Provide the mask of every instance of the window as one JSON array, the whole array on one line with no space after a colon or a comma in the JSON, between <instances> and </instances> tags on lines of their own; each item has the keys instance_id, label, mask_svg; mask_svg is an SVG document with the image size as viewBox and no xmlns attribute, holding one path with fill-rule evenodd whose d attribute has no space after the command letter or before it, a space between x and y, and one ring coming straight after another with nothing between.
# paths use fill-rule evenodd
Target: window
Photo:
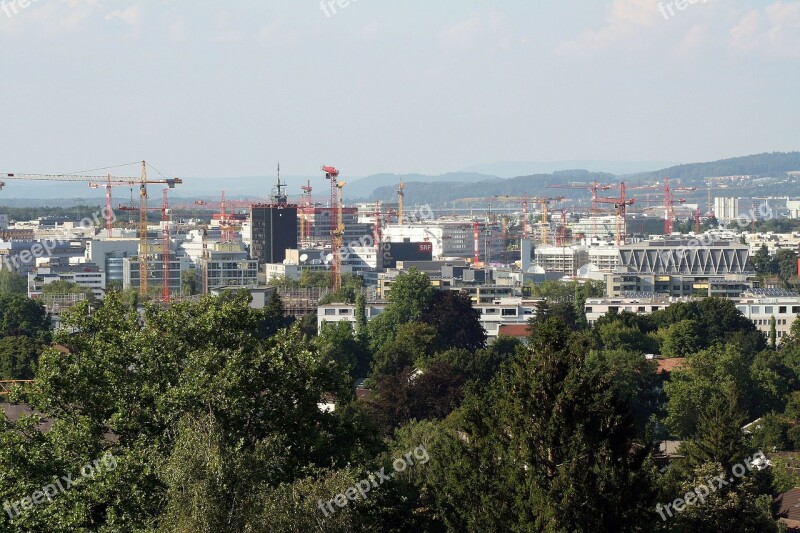
<instances>
[{"instance_id":1,"label":"window","mask_svg":"<svg viewBox=\"0 0 800 533\"><path fill-rule=\"evenodd\" d=\"M784 314L787 312L787 307L785 306L780 306L779 309L779 313Z\"/></svg>"},{"instance_id":2,"label":"window","mask_svg":"<svg viewBox=\"0 0 800 533\"><path fill-rule=\"evenodd\" d=\"M641 313L645 313L646 311L645 307L641 306L643 307L638 307L637 312Z\"/></svg>"},{"instance_id":3,"label":"window","mask_svg":"<svg viewBox=\"0 0 800 533\"><path fill-rule=\"evenodd\" d=\"M760 314L760 306L754 306L751 308L751 312L754 314Z\"/></svg>"},{"instance_id":4,"label":"window","mask_svg":"<svg viewBox=\"0 0 800 533\"><path fill-rule=\"evenodd\" d=\"M774 307L770 306L766 306L764 311L766 315L767 314L771 314L770 315L774 313Z\"/></svg>"},{"instance_id":5,"label":"window","mask_svg":"<svg viewBox=\"0 0 800 533\"><path fill-rule=\"evenodd\" d=\"M502 316L517 316L517 309L502 309Z\"/></svg>"},{"instance_id":6,"label":"window","mask_svg":"<svg viewBox=\"0 0 800 533\"><path fill-rule=\"evenodd\" d=\"M342 315L349 315L350 313L350 309L344 308L343 309L339 309L339 314Z\"/></svg>"},{"instance_id":7,"label":"window","mask_svg":"<svg viewBox=\"0 0 800 533\"><path fill-rule=\"evenodd\" d=\"M792 314L796 314L800 313L800 306L792 306Z\"/></svg>"},{"instance_id":8,"label":"window","mask_svg":"<svg viewBox=\"0 0 800 533\"><path fill-rule=\"evenodd\" d=\"M586 313L592 313L593 311L592 312L592 307L586 307L585 310Z\"/></svg>"},{"instance_id":9,"label":"window","mask_svg":"<svg viewBox=\"0 0 800 533\"><path fill-rule=\"evenodd\" d=\"M324 314L329 316L331 315L335 315L335 309L324 309L325 313Z\"/></svg>"}]
</instances>

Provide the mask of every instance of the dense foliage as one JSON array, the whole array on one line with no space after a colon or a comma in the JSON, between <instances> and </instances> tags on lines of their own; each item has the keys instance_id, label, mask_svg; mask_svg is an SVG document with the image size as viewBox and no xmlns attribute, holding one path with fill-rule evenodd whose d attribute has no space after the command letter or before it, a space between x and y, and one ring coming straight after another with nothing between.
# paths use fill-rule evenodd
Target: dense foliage
<instances>
[{"instance_id":1,"label":"dense foliage","mask_svg":"<svg viewBox=\"0 0 800 533\"><path fill-rule=\"evenodd\" d=\"M504 336L489 343L468 296L457 291L436 292L425 274L410 270L393 284L385 312L367 323L363 297L356 293L356 322L324 323L318 335L302 330L303 323L287 320L276 293L262 310L251 309L246 292L136 310L135 304L113 290L94 312L82 302L29 371L34 384L15 390L10 400L27 404L37 415L12 422L0 417L0 500L14 504L0 519L1 531L205 532L316 531L643 531L779 531L769 506L775 495L800 481L777 460L772 468L754 469L700 503L663 517L663 507L714 476L725 475L756 451L800 450L800 325L779 345L768 347L765 337L726 300L708 299L678 304L648 316L624 313L606 315L590 328L578 307L592 287L543 287L553 296L539 306L524 342ZM24 298L0 295L0 355L11 345L24 357L52 341L45 335L47 319L38 305ZM19 504L61 476L77 475L97 458L114 458L102 471L37 504ZM668 375L646 353L682 357ZM667 459L658 449L664 439L682 440L678 458ZM368 389L355 387L365 377Z\"/></svg>"}]
</instances>

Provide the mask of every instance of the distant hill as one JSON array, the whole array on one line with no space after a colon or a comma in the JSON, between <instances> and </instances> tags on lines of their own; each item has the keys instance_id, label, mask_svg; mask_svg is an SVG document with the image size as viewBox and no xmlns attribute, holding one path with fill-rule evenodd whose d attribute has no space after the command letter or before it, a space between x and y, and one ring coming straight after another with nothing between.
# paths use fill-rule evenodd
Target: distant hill
<instances>
[{"instance_id":1,"label":"distant hill","mask_svg":"<svg viewBox=\"0 0 800 533\"><path fill-rule=\"evenodd\" d=\"M667 177L683 186L701 188L706 186L704 179L708 177L743 175L761 176L778 178L774 182L752 187L752 192L761 195L800 195L800 185L785 176L787 172L800 169L800 152L774 152L700 163L684 164L651 172L623 175L582 170L569 170L504 179L496 179L473 182L454 181L448 182L410 182L405 188L406 204L425 204L442 205L459 199L472 198L485 198L497 195L520 195L525 193L535 196L559 196L583 198L587 195L566 189L552 189L547 186L578 182L587 184L595 180L605 184L624 180L630 185L661 182ZM372 200L392 201L397 199L396 186L378 187L371 196ZM745 190L736 193L743 196L751 193Z\"/></svg>"},{"instance_id":2,"label":"distant hill","mask_svg":"<svg viewBox=\"0 0 800 533\"><path fill-rule=\"evenodd\" d=\"M348 182L344 190L344 198L348 200L359 200L373 199L373 191L379 188L389 188L394 190L396 195L397 186L402 178L403 183L419 182L430 183L470 183L494 181L502 181L499 177L485 174L468 172L454 172L433 176L418 174L403 174L403 175L388 173L377 174Z\"/></svg>"},{"instance_id":3,"label":"distant hill","mask_svg":"<svg viewBox=\"0 0 800 533\"><path fill-rule=\"evenodd\" d=\"M675 165L675 162L631 161L596 160L570 160L566 161L538 162L515 161L491 163L476 165L464 169L465 172L474 172L507 178L532 175L547 174L572 169L590 169L594 171L619 175L648 172Z\"/></svg>"},{"instance_id":4,"label":"distant hill","mask_svg":"<svg viewBox=\"0 0 800 533\"><path fill-rule=\"evenodd\" d=\"M585 170L569 170L548 174L543 174L503 179L486 180L474 183L452 182L429 183L423 182L411 182L405 186L405 200L408 205L429 203L435 205L442 205L456 200L468 198L484 198L499 195L515 196L525 194L533 195L568 196L571 191L565 190L548 189L548 185L567 184L576 182L588 184L594 180L605 182L616 180L616 176L612 174L590 172ZM374 191L371 200L394 201L397 197L395 187L380 187Z\"/></svg>"},{"instance_id":5,"label":"distant hill","mask_svg":"<svg viewBox=\"0 0 800 533\"><path fill-rule=\"evenodd\" d=\"M707 162L677 165L654 172L640 173L628 177L637 181L658 180L668 176L671 180L678 180L687 185L700 185L704 183L704 178L725 176L746 175L778 177L790 171L800 170L800 152L773 152L725 159L712 162Z\"/></svg>"}]
</instances>

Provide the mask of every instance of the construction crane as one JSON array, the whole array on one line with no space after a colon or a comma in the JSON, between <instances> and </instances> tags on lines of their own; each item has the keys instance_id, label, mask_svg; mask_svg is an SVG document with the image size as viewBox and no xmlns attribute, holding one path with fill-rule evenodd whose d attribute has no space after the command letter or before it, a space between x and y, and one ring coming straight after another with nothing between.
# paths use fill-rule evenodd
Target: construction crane
<instances>
[{"instance_id":1,"label":"construction crane","mask_svg":"<svg viewBox=\"0 0 800 533\"><path fill-rule=\"evenodd\" d=\"M309 179L307 185L301 186L303 193L300 211L302 215L300 218L300 226L301 242L309 242L311 238L311 225L308 218L312 211L313 207L312 195L311 194L313 189Z\"/></svg>"},{"instance_id":2,"label":"construction crane","mask_svg":"<svg viewBox=\"0 0 800 533\"><path fill-rule=\"evenodd\" d=\"M332 283L335 289L341 285L340 266L340 261L337 234L339 231L340 208L339 206L341 190L338 186L338 180L339 172L334 166L322 166L322 170L325 174L325 178L330 181L331 189L331 193L329 206L331 211L330 222L331 248L332 259L331 268Z\"/></svg>"},{"instance_id":3,"label":"construction crane","mask_svg":"<svg viewBox=\"0 0 800 533\"><path fill-rule=\"evenodd\" d=\"M141 181L131 178L120 178L109 176L104 177L105 181L101 183L95 182L88 183L88 186L93 189L98 189L105 186L106 192L106 203L105 218L107 237L112 237L113 216L112 199L112 187L119 186L131 186L135 184L141 184ZM181 179L164 179L148 180L147 184L165 184L170 188L174 188L175 184L183 183Z\"/></svg>"},{"instance_id":4,"label":"construction crane","mask_svg":"<svg viewBox=\"0 0 800 533\"><path fill-rule=\"evenodd\" d=\"M674 192L679 191L696 191L696 187L678 187L671 190L669 177L665 178L664 195L665 217L665 234L669 235L673 232L675 219L674 206L676 202L681 204L687 202L683 198L675 200Z\"/></svg>"},{"instance_id":5,"label":"construction crane","mask_svg":"<svg viewBox=\"0 0 800 533\"><path fill-rule=\"evenodd\" d=\"M93 176L70 174L39 174L17 173L8 173L4 175L5 179L18 180L52 181L73 182L90 182L94 181L105 180L109 183L113 180L133 180L134 178L111 176ZM111 205L110 184L106 193L106 209L104 214L106 223L107 235L111 237L111 229L113 222L113 211ZM0 189L6 184L1 182Z\"/></svg>"},{"instance_id":6,"label":"construction crane","mask_svg":"<svg viewBox=\"0 0 800 533\"><path fill-rule=\"evenodd\" d=\"M527 239L530 235L529 216L529 197L525 193L522 197L504 196L497 195L493 197L500 200L515 201L521 201L522 207L522 222L521 226L523 239Z\"/></svg>"},{"instance_id":7,"label":"construction crane","mask_svg":"<svg viewBox=\"0 0 800 533\"><path fill-rule=\"evenodd\" d=\"M626 223L626 217L627 207L634 204L634 198L626 199L626 187L623 181L620 185L620 196L616 198L604 197L594 198L597 203L613 204L616 210L617 219L616 230L616 242L617 246L623 245L627 236Z\"/></svg>"},{"instance_id":8,"label":"construction crane","mask_svg":"<svg viewBox=\"0 0 800 533\"><path fill-rule=\"evenodd\" d=\"M342 281L341 270L342 266L341 261L341 249L343 245L343 240L345 228L343 220L343 189L347 181L340 181L336 183L338 191L337 214L337 226L334 235L335 247L334 249L333 260L335 267L336 276L334 279L334 290L340 289L342 285Z\"/></svg>"},{"instance_id":9,"label":"construction crane","mask_svg":"<svg viewBox=\"0 0 800 533\"><path fill-rule=\"evenodd\" d=\"M397 192L398 196L398 224L402 226L403 225L404 211L404 188L405 186L401 178L398 188Z\"/></svg>"},{"instance_id":10,"label":"construction crane","mask_svg":"<svg viewBox=\"0 0 800 533\"><path fill-rule=\"evenodd\" d=\"M148 263L149 255L147 236L147 210L160 210L162 225L161 239L162 267L162 284L161 301L168 304L171 300L171 293L169 285L171 252L169 228L170 218L169 213L168 194L169 188L163 189L162 206L150 208L146 206L147 194L146 189L140 189L140 199L139 206L129 205L120 205L119 209L123 211L139 211L140 217L140 225L139 229L140 235L146 235L143 241L140 236L139 253L140 274L139 291L141 296L147 296L149 289L149 267ZM141 205L144 197L145 205ZM141 268L144 262L145 268ZM142 217L144 222L142 227Z\"/></svg>"},{"instance_id":11,"label":"construction crane","mask_svg":"<svg viewBox=\"0 0 800 533\"><path fill-rule=\"evenodd\" d=\"M547 225L549 225L549 206L551 202L564 200L564 197L530 197L526 195L521 196L514 196L498 195L493 198L503 201L521 201L523 206L523 237L527 237L528 233L527 210L529 201L537 203L539 205L541 213L541 239L542 245L546 246L549 241Z\"/></svg>"},{"instance_id":12,"label":"construction crane","mask_svg":"<svg viewBox=\"0 0 800 533\"><path fill-rule=\"evenodd\" d=\"M593 235L597 236L597 219L599 212L598 203L598 191L605 191L613 189L613 185L601 185L596 180L590 184L571 184L549 185L548 188L559 189L568 189L587 190L591 192L591 199L592 203L591 212L593 224Z\"/></svg>"}]
</instances>

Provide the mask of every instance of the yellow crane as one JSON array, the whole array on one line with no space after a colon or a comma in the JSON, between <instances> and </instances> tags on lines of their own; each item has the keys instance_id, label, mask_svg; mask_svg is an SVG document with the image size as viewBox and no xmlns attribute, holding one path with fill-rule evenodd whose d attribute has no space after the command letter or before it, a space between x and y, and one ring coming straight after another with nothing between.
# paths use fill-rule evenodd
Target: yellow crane
<instances>
[{"instance_id":1,"label":"yellow crane","mask_svg":"<svg viewBox=\"0 0 800 533\"><path fill-rule=\"evenodd\" d=\"M398 224L403 226L404 210L404 184L401 178L397 191L399 204L398 215Z\"/></svg>"},{"instance_id":2,"label":"yellow crane","mask_svg":"<svg viewBox=\"0 0 800 533\"><path fill-rule=\"evenodd\" d=\"M337 199L337 225L334 234L334 242L333 259L335 263L334 270L335 274L334 283L334 291L342 287L342 279L341 270L342 266L341 257L341 249L343 245L343 239L345 228L343 217L343 194L342 190L346 184L346 181L338 181L336 185L338 190Z\"/></svg>"}]
</instances>

